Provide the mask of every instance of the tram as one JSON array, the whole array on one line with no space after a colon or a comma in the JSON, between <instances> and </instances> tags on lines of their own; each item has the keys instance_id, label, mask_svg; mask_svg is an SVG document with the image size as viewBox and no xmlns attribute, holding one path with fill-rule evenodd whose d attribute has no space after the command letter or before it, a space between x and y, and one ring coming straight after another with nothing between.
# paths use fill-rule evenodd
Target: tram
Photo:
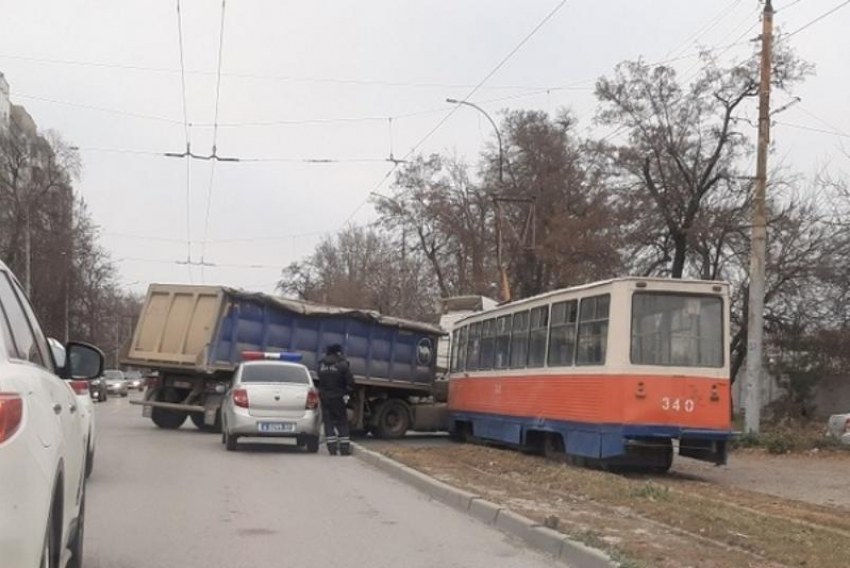
<instances>
[{"instance_id":1,"label":"tram","mask_svg":"<svg viewBox=\"0 0 850 568\"><path fill-rule=\"evenodd\" d=\"M559 290L478 312L459 321L453 329L450 355L449 428L454 437L468 441L481 440L537 451L581 465L661 471L670 469L675 449L680 455L721 464L726 463L728 442L731 436L729 357L730 302L727 282L626 277Z\"/></svg>"}]
</instances>

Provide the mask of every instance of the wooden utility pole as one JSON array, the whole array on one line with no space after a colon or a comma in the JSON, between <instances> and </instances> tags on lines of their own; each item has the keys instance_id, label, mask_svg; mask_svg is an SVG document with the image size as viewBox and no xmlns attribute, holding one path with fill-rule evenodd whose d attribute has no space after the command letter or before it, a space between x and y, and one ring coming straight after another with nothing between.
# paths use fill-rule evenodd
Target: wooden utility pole
<instances>
[{"instance_id":1,"label":"wooden utility pole","mask_svg":"<svg viewBox=\"0 0 850 568\"><path fill-rule=\"evenodd\" d=\"M762 47L760 73L757 167L753 200L752 219L751 256L748 314L746 379L744 395L745 425L747 433L758 433L760 425L762 380L763 374L764 303L765 297L765 264L767 237L766 200L767 165L770 137L770 91L772 62L773 18L774 12L771 0L766 0L763 13Z\"/></svg>"}]
</instances>

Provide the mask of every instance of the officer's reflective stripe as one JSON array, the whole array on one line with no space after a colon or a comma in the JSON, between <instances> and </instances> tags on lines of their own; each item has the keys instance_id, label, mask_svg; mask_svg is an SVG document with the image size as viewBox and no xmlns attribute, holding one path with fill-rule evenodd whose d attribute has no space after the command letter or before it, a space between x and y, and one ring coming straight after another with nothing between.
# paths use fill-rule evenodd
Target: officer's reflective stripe
<instances>
[{"instance_id":1,"label":"officer's reflective stripe","mask_svg":"<svg viewBox=\"0 0 850 568\"><path fill-rule=\"evenodd\" d=\"M338 439L336 436L330 436L332 437L327 437L327 443L337 443Z\"/></svg>"}]
</instances>

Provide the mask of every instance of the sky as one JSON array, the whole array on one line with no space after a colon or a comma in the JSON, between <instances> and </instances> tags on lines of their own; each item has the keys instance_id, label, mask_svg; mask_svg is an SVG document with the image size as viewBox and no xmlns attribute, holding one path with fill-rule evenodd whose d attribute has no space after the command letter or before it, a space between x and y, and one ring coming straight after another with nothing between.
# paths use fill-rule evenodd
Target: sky
<instances>
[{"instance_id":1,"label":"sky","mask_svg":"<svg viewBox=\"0 0 850 568\"><path fill-rule=\"evenodd\" d=\"M367 0L353 1L226 0L222 30L222 3L217 0L181 0L184 76L181 67L177 0L0 0L0 69L10 84L12 102L25 105L42 130L54 129L81 152L84 168L77 186L101 232L100 241L119 266L119 282L128 290L142 293L151 282L223 284L259 291L272 292L282 267L309 254L320 238L350 223L365 224L376 219L369 193L392 193L389 154L399 158L411 152L452 152L474 165L492 137L491 125L472 109L446 104L445 98L465 98L562 1L558 0ZM752 53L760 29L758 0L569 0L469 98L497 118L507 109L572 110L586 134L607 134L594 123L593 82L623 60L670 61L685 78L694 75L698 49L737 44L718 55L731 62ZM846 71L850 54L849 5L789 38L799 55L816 65L816 75L794 91L803 100L775 117L772 160L808 177L825 167L848 170L842 149L850 147L850 76ZM841 0L774 0L777 27L787 34L845 2ZM190 161L163 155L185 151L187 131L194 154L210 155L215 137L217 156L241 158L241 162ZM772 102L777 109L790 100L778 93ZM216 266L186 265L189 258Z\"/></svg>"}]
</instances>

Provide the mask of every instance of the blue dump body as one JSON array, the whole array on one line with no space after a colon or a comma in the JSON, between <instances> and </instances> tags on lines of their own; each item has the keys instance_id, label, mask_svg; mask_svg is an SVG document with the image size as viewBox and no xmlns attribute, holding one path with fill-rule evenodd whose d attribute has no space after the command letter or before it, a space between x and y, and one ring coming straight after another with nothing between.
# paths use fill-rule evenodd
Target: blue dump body
<instances>
[{"instance_id":1,"label":"blue dump body","mask_svg":"<svg viewBox=\"0 0 850 568\"><path fill-rule=\"evenodd\" d=\"M267 296L246 294L230 291L211 346L207 363L212 367L232 367L240 363L242 351L300 352L304 363L313 373L327 346L337 343L342 346L357 382L379 384L422 391L429 390L435 378L437 345L441 333L437 327L384 317L371 312L320 307L289 301L272 300Z\"/></svg>"}]
</instances>

